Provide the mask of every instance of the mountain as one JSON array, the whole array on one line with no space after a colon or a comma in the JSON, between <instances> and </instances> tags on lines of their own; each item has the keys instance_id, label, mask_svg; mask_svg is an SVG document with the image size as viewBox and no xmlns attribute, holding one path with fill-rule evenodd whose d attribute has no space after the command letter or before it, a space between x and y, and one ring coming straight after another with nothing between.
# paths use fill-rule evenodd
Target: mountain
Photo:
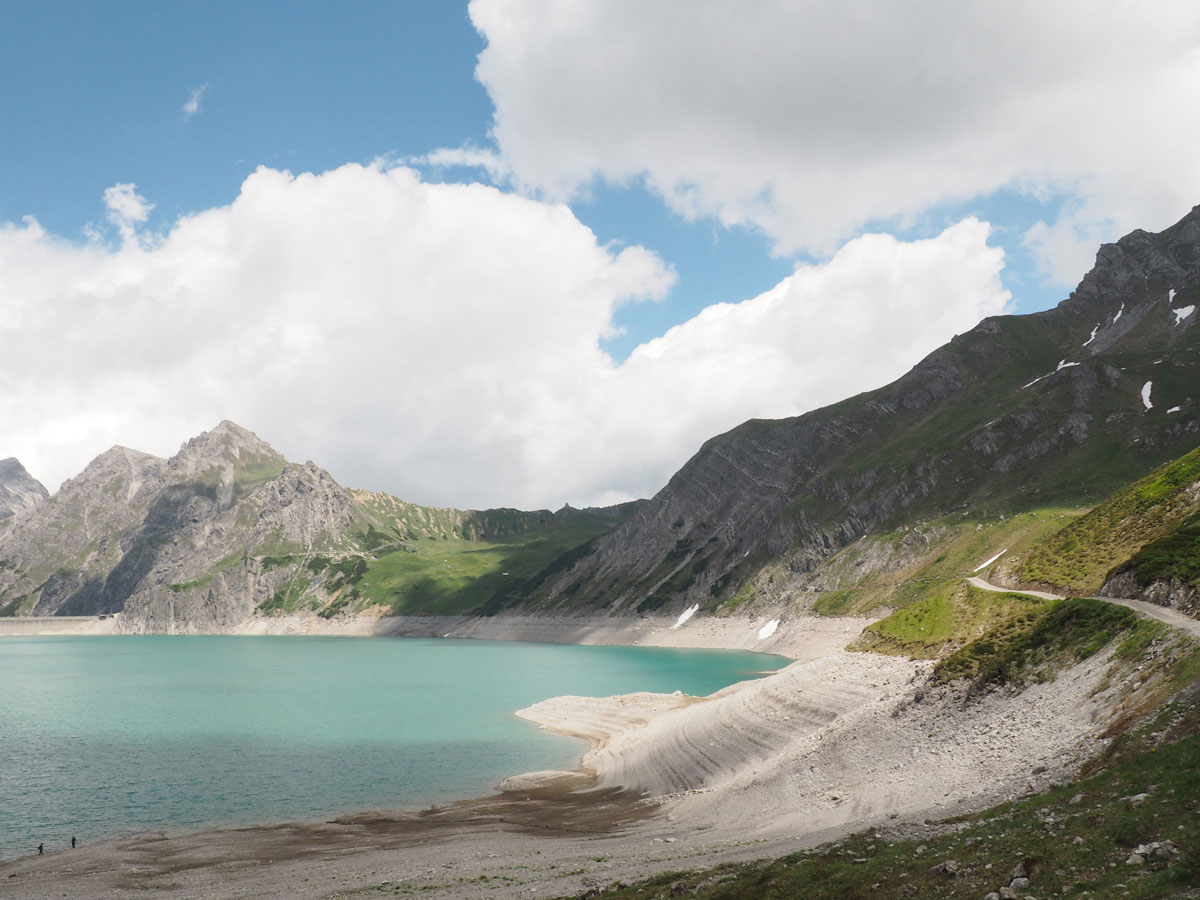
<instances>
[{"instance_id":1,"label":"mountain","mask_svg":"<svg viewBox=\"0 0 1200 900\"><path fill-rule=\"evenodd\" d=\"M315 463L292 464L252 433L229 421L185 443L168 461L119 446L103 453L53 496L19 518L0 540L0 615L87 615L121 612L127 629L162 632L229 630L256 616L308 611L330 618L341 613L383 614L407 609L469 611L486 603L494 593L618 522L634 507L550 512L434 510L374 492L346 490Z\"/></svg>"},{"instance_id":2,"label":"mountain","mask_svg":"<svg viewBox=\"0 0 1200 900\"><path fill-rule=\"evenodd\" d=\"M648 504L574 557L561 559L530 585L527 605L542 609L626 611L678 610L695 603L713 612L729 611L748 598L779 602L811 587L813 577L829 559L865 535L951 514L1007 515L1054 505L1093 505L1114 489L1193 448L1200 436L1200 207L1159 235L1138 230L1099 250L1095 266L1070 296L1053 309L1029 315L991 317L932 353L894 383L798 417L774 421L752 420L707 442Z\"/></svg>"},{"instance_id":3,"label":"mountain","mask_svg":"<svg viewBox=\"0 0 1200 900\"><path fill-rule=\"evenodd\" d=\"M49 496L44 486L30 475L16 458L0 459L0 527L4 527L4 522L19 513L33 509Z\"/></svg>"}]
</instances>

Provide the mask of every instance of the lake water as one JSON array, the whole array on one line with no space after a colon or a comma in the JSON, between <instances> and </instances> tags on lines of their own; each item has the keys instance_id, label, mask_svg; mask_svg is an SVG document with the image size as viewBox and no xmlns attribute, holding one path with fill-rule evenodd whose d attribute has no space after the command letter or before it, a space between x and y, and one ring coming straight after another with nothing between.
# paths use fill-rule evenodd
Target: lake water
<instances>
[{"instance_id":1,"label":"lake water","mask_svg":"<svg viewBox=\"0 0 1200 900\"><path fill-rule=\"evenodd\" d=\"M703 695L786 664L783 658L745 652L389 638L113 636L0 638L0 860L68 844L73 834L84 842L136 830L182 830L204 826L319 819L351 811L403 808L486 794L506 775L541 769L573 768L585 747L582 742L549 734L511 715L519 708L560 693L600 696L644 690Z\"/></svg>"}]
</instances>

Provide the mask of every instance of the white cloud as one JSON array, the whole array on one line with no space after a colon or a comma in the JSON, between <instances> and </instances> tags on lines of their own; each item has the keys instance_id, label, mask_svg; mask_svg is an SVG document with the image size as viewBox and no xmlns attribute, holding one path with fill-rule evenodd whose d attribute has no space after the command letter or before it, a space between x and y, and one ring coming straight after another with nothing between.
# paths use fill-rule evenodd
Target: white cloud
<instances>
[{"instance_id":1,"label":"white cloud","mask_svg":"<svg viewBox=\"0 0 1200 900\"><path fill-rule=\"evenodd\" d=\"M494 151L471 146L455 148L439 148L427 154L406 158L404 162L411 165L441 167L462 167L483 170L494 184L502 184L508 180L510 173L507 164L499 154Z\"/></svg>"},{"instance_id":2,"label":"white cloud","mask_svg":"<svg viewBox=\"0 0 1200 900\"><path fill-rule=\"evenodd\" d=\"M200 111L202 100L210 85L206 83L192 91L187 101L183 104L182 109L185 121L189 120L193 117Z\"/></svg>"},{"instance_id":3,"label":"white cloud","mask_svg":"<svg viewBox=\"0 0 1200 900\"><path fill-rule=\"evenodd\" d=\"M1072 199L1063 221L1049 223L1030 236L1030 245L1045 252L1045 269L1071 284L1084 273L1098 232L1110 239L1136 226L1156 230L1170 224L1200 198L1200 168L1194 163L1200 130L1200 36L1200 6L1192 0L1165 0L1152 8L1131 0L980 0L936 0L918 5L827 2L733 4L720 0L577 0L471 0L470 17L487 41L476 71L496 106L492 134L518 185L556 199L573 196L597 177L617 183L642 178L680 213L763 227L784 253L801 247L825 254L870 222L905 220L943 202L982 197L1002 187Z\"/></svg>"},{"instance_id":4,"label":"white cloud","mask_svg":"<svg viewBox=\"0 0 1200 900\"><path fill-rule=\"evenodd\" d=\"M106 189L103 196L109 220L120 227L129 227L146 221L154 206L136 192L136 185L128 183L114 185Z\"/></svg>"},{"instance_id":5,"label":"white cloud","mask_svg":"<svg viewBox=\"0 0 1200 900\"><path fill-rule=\"evenodd\" d=\"M106 217L118 230L124 244L137 246L138 241L136 226L147 221L154 205L136 192L136 185L129 183L122 183L111 186L104 191L103 197L107 212ZM94 240L100 237L96 228L88 227Z\"/></svg>"},{"instance_id":6,"label":"white cloud","mask_svg":"<svg viewBox=\"0 0 1200 900\"><path fill-rule=\"evenodd\" d=\"M157 239L75 245L55 239L32 220L0 227L0 342L7 350L0 376L0 420L6 423L2 455L16 455L52 488L114 442L166 456L184 439L228 417L256 431L293 459L313 458L346 484L383 489L419 502L463 506L587 504L650 494L708 437L749 417L793 414L881 384L1007 301L998 279L1004 253L987 245L988 225L969 218L930 240L907 244L879 234L853 240L824 265L805 267L759 298L709 308L616 364L599 347L619 304L661 296L675 280L670 268L644 248L608 249L563 206L530 200L478 184L427 184L408 168L350 165L318 175L258 169L232 204L184 217ZM131 184L105 194L111 210L131 233L150 208Z\"/></svg>"}]
</instances>

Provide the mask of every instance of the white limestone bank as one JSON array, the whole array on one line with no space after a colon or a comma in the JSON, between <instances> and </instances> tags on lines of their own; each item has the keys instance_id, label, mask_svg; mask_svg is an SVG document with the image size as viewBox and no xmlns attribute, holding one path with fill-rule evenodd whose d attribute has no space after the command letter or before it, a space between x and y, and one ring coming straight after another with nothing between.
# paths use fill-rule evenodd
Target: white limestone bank
<instances>
[{"instance_id":1,"label":"white limestone bank","mask_svg":"<svg viewBox=\"0 0 1200 900\"><path fill-rule=\"evenodd\" d=\"M1072 776L1082 761L1097 751L1104 713L1121 697L1119 686L1096 692L1108 667L1102 656L1062 673L1053 683L1032 686L1020 693L1001 690L967 701L963 686L922 687L930 664L872 654L835 651L821 658L793 664L768 677L731 686L707 698L642 693L608 698L558 697L524 709L518 715L553 731L587 739L591 746L582 763L599 787L635 788L667 800L675 829L716 841L774 840L834 833L902 818L942 817L967 809L976 809Z\"/></svg>"},{"instance_id":2,"label":"white limestone bank","mask_svg":"<svg viewBox=\"0 0 1200 900\"><path fill-rule=\"evenodd\" d=\"M874 618L799 616L779 621L773 631L764 627L777 620L764 617L694 617L676 627L678 617L586 617L534 615L502 615L491 617L440 616L351 617L328 620L310 614L250 619L234 629L234 633L268 635L306 634L444 637L590 645L647 646L747 650L786 656L793 659L813 659L845 646Z\"/></svg>"}]
</instances>

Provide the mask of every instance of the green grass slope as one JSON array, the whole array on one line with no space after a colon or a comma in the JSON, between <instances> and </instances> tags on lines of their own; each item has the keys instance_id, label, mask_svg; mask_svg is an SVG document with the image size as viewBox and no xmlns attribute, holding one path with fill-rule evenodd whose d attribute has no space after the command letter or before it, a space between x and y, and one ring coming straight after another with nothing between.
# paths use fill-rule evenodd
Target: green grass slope
<instances>
[{"instance_id":1,"label":"green grass slope","mask_svg":"<svg viewBox=\"0 0 1200 900\"><path fill-rule=\"evenodd\" d=\"M1006 572L1020 583L1044 585L1069 593L1097 594L1110 570L1133 557L1138 557L1137 569L1148 579L1173 571L1195 572L1196 515L1200 512L1200 446L1117 493L1025 555Z\"/></svg>"},{"instance_id":2,"label":"green grass slope","mask_svg":"<svg viewBox=\"0 0 1200 900\"><path fill-rule=\"evenodd\" d=\"M1147 586L1155 582L1177 580L1200 592L1200 510L1183 521L1167 534L1146 544L1121 570L1129 571L1140 585Z\"/></svg>"},{"instance_id":3,"label":"green grass slope","mask_svg":"<svg viewBox=\"0 0 1200 900\"><path fill-rule=\"evenodd\" d=\"M905 607L934 594L956 593L965 577L997 554L1018 554L1035 546L1086 510L1048 506L1013 515L985 515L966 511L866 535L804 573L791 571L786 561L770 563L731 600L710 602L709 608L719 615L787 601L789 597L803 596L816 614L833 616L870 614Z\"/></svg>"},{"instance_id":4,"label":"green grass slope","mask_svg":"<svg viewBox=\"0 0 1200 900\"><path fill-rule=\"evenodd\" d=\"M928 590L923 598L868 626L850 648L925 659L938 658L1011 621L1025 622L1041 613L1050 602L1024 594L992 592L978 589L960 580L956 583L942 581Z\"/></svg>"},{"instance_id":5,"label":"green grass slope","mask_svg":"<svg viewBox=\"0 0 1200 900\"><path fill-rule=\"evenodd\" d=\"M311 610L326 618L369 611L387 615L472 614L494 612L530 578L558 558L612 528L639 505L635 503L599 509L564 508L556 512L501 509L480 511L425 507L380 493L357 490L349 492L356 506L355 524L349 535L335 535L313 547L275 546L257 556L264 567L290 566L295 574L259 610L268 616Z\"/></svg>"}]
</instances>

